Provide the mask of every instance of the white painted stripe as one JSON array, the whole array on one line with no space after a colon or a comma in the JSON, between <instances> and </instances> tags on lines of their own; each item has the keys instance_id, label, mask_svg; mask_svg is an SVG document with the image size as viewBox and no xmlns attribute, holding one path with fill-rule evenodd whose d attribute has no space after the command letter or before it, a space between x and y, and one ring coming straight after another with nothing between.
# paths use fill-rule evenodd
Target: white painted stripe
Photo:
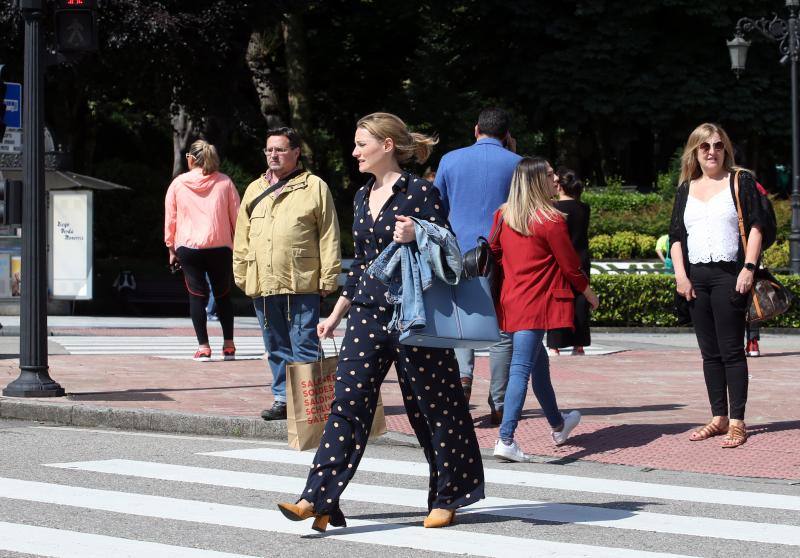
<instances>
[{"instance_id":1,"label":"white painted stripe","mask_svg":"<svg viewBox=\"0 0 800 558\"><path fill-rule=\"evenodd\" d=\"M793 526L699 517L673 515L589 506L490 497L458 511L460 515L478 513L505 517L562 523L572 523L593 526L766 543L800 546L800 527ZM306 480L300 478L138 461L115 459L110 460L49 464L50 467L200 484L272 492L302 494ZM423 490L409 489L351 483L342 496L343 500L356 501L412 507L425 507L428 493Z\"/></svg>"},{"instance_id":2,"label":"white painted stripe","mask_svg":"<svg viewBox=\"0 0 800 558\"><path fill-rule=\"evenodd\" d=\"M533 487L582 492L588 492L681 501L800 511L800 497L780 494L729 490L608 479L539 473L484 467L486 482L507 485ZM199 453L199 455L310 466L314 456L314 452L299 452L288 450L261 448ZM359 466L360 470L392 474L429 477L429 468L427 463L390 460L363 457Z\"/></svg>"},{"instance_id":3,"label":"white painted stripe","mask_svg":"<svg viewBox=\"0 0 800 558\"><path fill-rule=\"evenodd\" d=\"M144 432L136 432L109 430L89 429L76 427L58 426L32 426L27 428L47 430L68 431L79 432L83 434L87 433L111 435L114 436L129 436L180 440L193 442L198 441L223 442L252 445L256 445L279 446L286 447L286 442L277 442L262 440L252 440L235 438L213 437L205 437L189 435L184 435L164 434Z\"/></svg>"},{"instance_id":4,"label":"white painted stripe","mask_svg":"<svg viewBox=\"0 0 800 558\"><path fill-rule=\"evenodd\" d=\"M92 534L12 523L0 522L0 549L9 551L55 558L140 558L144 556L151 558L250 558L244 555L198 549Z\"/></svg>"},{"instance_id":5,"label":"white painted stripe","mask_svg":"<svg viewBox=\"0 0 800 558\"><path fill-rule=\"evenodd\" d=\"M185 353L196 348L196 338L188 336L177 336L161 335L159 336L53 336L49 338L71 353L87 355L137 354L147 353L160 356ZM259 337L250 336L236 338L237 354L256 356L264 352L263 340ZM585 348L587 356L606 355L624 351L628 349L602 347L598 344ZM323 340L323 348L326 354L333 354L341 344L341 339L335 344L330 340ZM221 345L222 337L210 337L211 346ZM475 355L485 357L489 355L487 350L478 350ZM558 356L570 356L570 352L563 352Z\"/></svg>"},{"instance_id":6,"label":"white painted stripe","mask_svg":"<svg viewBox=\"0 0 800 558\"><path fill-rule=\"evenodd\" d=\"M126 514L290 534L305 535L309 533L309 522L291 522L286 520L280 512L216 503L93 489L4 478L0 478L0 498L4 498L107 511ZM473 532L456 529L439 529L433 530L399 524L386 524L362 520L348 520L349 528L333 529L326 535L335 539L383 546L415 549L450 554L464 554L502 558L510 556L564 558L584 557L591 558L681 558L679 555L531 539Z\"/></svg>"}]
</instances>

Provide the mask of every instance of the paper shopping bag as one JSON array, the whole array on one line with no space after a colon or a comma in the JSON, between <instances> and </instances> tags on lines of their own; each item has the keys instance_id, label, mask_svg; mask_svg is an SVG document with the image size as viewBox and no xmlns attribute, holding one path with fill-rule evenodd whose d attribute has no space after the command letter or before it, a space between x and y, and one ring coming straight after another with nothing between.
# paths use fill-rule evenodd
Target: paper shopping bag
<instances>
[{"instance_id":1,"label":"paper shopping bag","mask_svg":"<svg viewBox=\"0 0 800 558\"><path fill-rule=\"evenodd\" d=\"M330 413L331 405L335 398L335 382L338 357L328 357L314 362L288 364L286 369L287 399L287 420L288 442L290 447L300 450L315 448L319 445L327 418ZM386 425L383 405L379 394L375 416L370 433L370 439L386 433Z\"/></svg>"}]
</instances>

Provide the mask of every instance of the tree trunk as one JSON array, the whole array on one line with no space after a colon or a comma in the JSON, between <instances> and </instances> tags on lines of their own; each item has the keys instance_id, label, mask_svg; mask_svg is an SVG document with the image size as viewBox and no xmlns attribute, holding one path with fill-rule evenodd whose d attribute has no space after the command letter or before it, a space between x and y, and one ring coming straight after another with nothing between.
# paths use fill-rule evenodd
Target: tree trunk
<instances>
[{"instance_id":1,"label":"tree trunk","mask_svg":"<svg viewBox=\"0 0 800 558\"><path fill-rule=\"evenodd\" d=\"M303 152L308 164L313 167L314 154L309 143L311 135L310 120L309 116L310 112L306 78L307 62L305 32L301 13L288 13L284 15L283 26L283 36L284 40L287 75L287 89L291 124L303 137Z\"/></svg>"},{"instance_id":2,"label":"tree trunk","mask_svg":"<svg viewBox=\"0 0 800 558\"><path fill-rule=\"evenodd\" d=\"M251 74L251 79L259 99L259 105L260 111L269 129L284 126L285 122L281 114L279 98L272 79L272 70L269 64L269 57L280 35L276 32L269 33L260 31L252 31L249 42L246 55L246 61Z\"/></svg>"},{"instance_id":3,"label":"tree trunk","mask_svg":"<svg viewBox=\"0 0 800 558\"><path fill-rule=\"evenodd\" d=\"M184 171L184 164L185 154L188 150L194 133L194 124L183 106L178 106L177 111L173 115L171 121L173 133L173 167L172 174L173 178Z\"/></svg>"}]
</instances>

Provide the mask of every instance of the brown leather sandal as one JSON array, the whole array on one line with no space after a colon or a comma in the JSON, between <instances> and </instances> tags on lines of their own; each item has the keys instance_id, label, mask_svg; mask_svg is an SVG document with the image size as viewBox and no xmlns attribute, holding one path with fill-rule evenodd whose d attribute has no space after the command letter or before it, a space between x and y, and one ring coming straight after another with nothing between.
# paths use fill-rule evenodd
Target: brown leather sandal
<instances>
[{"instance_id":1,"label":"brown leather sandal","mask_svg":"<svg viewBox=\"0 0 800 558\"><path fill-rule=\"evenodd\" d=\"M711 422L701 428L695 431L690 435L690 441L701 441L715 436L727 434L729 429L721 427L713 422Z\"/></svg>"},{"instance_id":2,"label":"brown leather sandal","mask_svg":"<svg viewBox=\"0 0 800 558\"><path fill-rule=\"evenodd\" d=\"M730 424L727 435L724 439L721 445L722 448L734 448L740 446L746 442L748 437L745 424Z\"/></svg>"}]
</instances>

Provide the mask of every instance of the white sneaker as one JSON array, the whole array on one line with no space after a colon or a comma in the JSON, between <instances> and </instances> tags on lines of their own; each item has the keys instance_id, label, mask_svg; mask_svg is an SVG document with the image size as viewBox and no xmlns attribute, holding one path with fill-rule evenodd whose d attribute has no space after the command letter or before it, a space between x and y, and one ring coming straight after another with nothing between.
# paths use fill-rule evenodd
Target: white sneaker
<instances>
[{"instance_id":1,"label":"white sneaker","mask_svg":"<svg viewBox=\"0 0 800 558\"><path fill-rule=\"evenodd\" d=\"M552 432L552 437L556 446L561 446L566 442L572 430L579 424L581 417L580 411L574 410L568 413L562 413L564 424L562 430L557 432L555 431Z\"/></svg>"},{"instance_id":2,"label":"white sneaker","mask_svg":"<svg viewBox=\"0 0 800 558\"><path fill-rule=\"evenodd\" d=\"M515 462L530 462L531 456L523 452L519 447L515 441L510 444L512 445L506 445L502 440L498 439L495 446L493 456L501 460Z\"/></svg>"}]
</instances>

